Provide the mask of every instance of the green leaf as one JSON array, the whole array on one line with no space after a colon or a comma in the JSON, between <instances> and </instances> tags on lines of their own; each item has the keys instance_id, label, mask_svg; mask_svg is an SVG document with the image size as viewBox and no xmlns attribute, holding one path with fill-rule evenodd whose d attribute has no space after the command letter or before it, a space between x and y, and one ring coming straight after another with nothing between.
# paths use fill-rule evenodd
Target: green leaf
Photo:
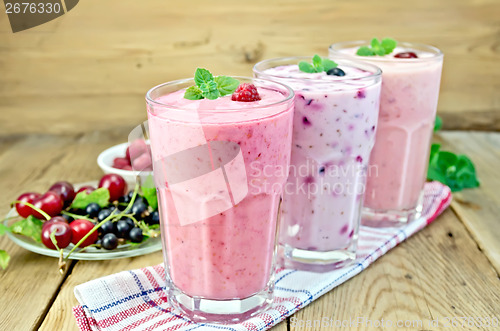
<instances>
[{"instance_id":1,"label":"green leaf","mask_svg":"<svg viewBox=\"0 0 500 331\"><path fill-rule=\"evenodd\" d=\"M362 46L357 50L356 54L360 56L373 56L376 54L367 46Z\"/></svg>"},{"instance_id":2,"label":"green leaf","mask_svg":"<svg viewBox=\"0 0 500 331\"><path fill-rule=\"evenodd\" d=\"M152 176L151 175L146 178L146 179L141 187L141 189L143 196L151 207L155 210L158 209L157 191L156 190Z\"/></svg>"},{"instance_id":3,"label":"green leaf","mask_svg":"<svg viewBox=\"0 0 500 331\"><path fill-rule=\"evenodd\" d=\"M312 64L317 72L322 72L324 68L323 67L323 62L322 58L318 55L317 54L313 56L312 60Z\"/></svg>"},{"instance_id":4,"label":"green leaf","mask_svg":"<svg viewBox=\"0 0 500 331\"><path fill-rule=\"evenodd\" d=\"M89 194L85 192L81 192L77 194L71 206L72 208L79 209L85 209L88 204L93 203L97 203L100 207L104 207L108 205L110 196L108 189L103 187L104 188L99 188Z\"/></svg>"},{"instance_id":5,"label":"green leaf","mask_svg":"<svg viewBox=\"0 0 500 331\"><path fill-rule=\"evenodd\" d=\"M337 63L332 60L325 58L323 59L323 63L324 71L326 72L332 69L337 67L338 65Z\"/></svg>"},{"instance_id":6,"label":"green leaf","mask_svg":"<svg viewBox=\"0 0 500 331\"><path fill-rule=\"evenodd\" d=\"M384 38L381 43L382 48L384 48L385 52L385 54L390 54L396 48L397 44L396 40L395 40L391 38Z\"/></svg>"},{"instance_id":7,"label":"green leaf","mask_svg":"<svg viewBox=\"0 0 500 331\"><path fill-rule=\"evenodd\" d=\"M300 61L298 65L300 71L307 73L315 73L316 71L313 65L304 61Z\"/></svg>"},{"instance_id":8,"label":"green leaf","mask_svg":"<svg viewBox=\"0 0 500 331\"><path fill-rule=\"evenodd\" d=\"M436 116L434 126L434 132L439 131L442 127L442 119L438 116Z\"/></svg>"},{"instance_id":9,"label":"green leaf","mask_svg":"<svg viewBox=\"0 0 500 331\"><path fill-rule=\"evenodd\" d=\"M204 82L206 84L214 80L213 75L206 69L201 68L197 68L195 73L194 80L197 86L201 88L201 86Z\"/></svg>"},{"instance_id":10,"label":"green leaf","mask_svg":"<svg viewBox=\"0 0 500 331\"><path fill-rule=\"evenodd\" d=\"M216 89L214 90L213 90L206 92L203 93L203 96L208 99L213 100L214 100L221 96L220 95L219 91Z\"/></svg>"},{"instance_id":11,"label":"green leaf","mask_svg":"<svg viewBox=\"0 0 500 331\"><path fill-rule=\"evenodd\" d=\"M29 237L38 242L41 242L41 234L43 222L31 215L29 217L16 222L10 226L10 230L14 233L22 235Z\"/></svg>"},{"instance_id":12,"label":"green leaf","mask_svg":"<svg viewBox=\"0 0 500 331\"><path fill-rule=\"evenodd\" d=\"M447 151L439 151L440 145L434 143L431 147L427 177L430 180L436 180L444 184L449 186L453 193L466 188L471 188L478 187L480 184L476 176L475 168L471 160L466 155L455 155L454 153Z\"/></svg>"},{"instance_id":13,"label":"green leaf","mask_svg":"<svg viewBox=\"0 0 500 331\"><path fill-rule=\"evenodd\" d=\"M4 271L7 267L10 259L10 255L4 250L0 250L0 268L1 266Z\"/></svg>"},{"instance_id":14,"label":"green leaf","mask_svg":"<svg viewBox=\"0 0 500 331\"><path fill-rule=\"evenodd\" d=\"M214 78L217 86L217 88L221 96L223 96L231 94L236 90L239 85L239 81L236 79L231 77L225 76L218 76Z\"/></svg>"},{"instance_id":15,"label":"green leaf","mask_svg":"<svg viewBox=\"0 0 500 331\"><path fill-rule=\"evenodd\" d=\"M4 235L6 232L10 231L10 228L2 223L0 223L0 235Z\"/></svg>"},{"instance_id":16,"label":"green leaf","mask_svg":"<svg viewBox=\"0 0 500 331\"><path fill-rule=\"evenodd\" d=\"M196 86L192 86L187 89L186 90L184 96L185 99L194 100L195 100L203 99L202 93L200 89Z\"/></svg>"},{"instance_id":17,"label":"green leaf","mask_svg":"<svg viewBox=\"0 0 500 331\"><path fill-rule=\"evenodd\" d=\"M388 38L384 38L380 43L380 40L376 38L373 38L370 43L370 46L362 46L357 50L356 54L360 56L372 56L376 55L383 56L392 52L398 43L394 39Z\"/></svg>"}]
</instances>

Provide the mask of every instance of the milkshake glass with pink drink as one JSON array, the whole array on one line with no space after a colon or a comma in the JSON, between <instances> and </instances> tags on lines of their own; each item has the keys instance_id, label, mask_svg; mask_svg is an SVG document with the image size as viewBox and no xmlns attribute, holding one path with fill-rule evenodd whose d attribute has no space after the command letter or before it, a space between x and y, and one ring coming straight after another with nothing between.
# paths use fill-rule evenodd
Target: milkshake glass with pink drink
<instances>
[{"instance_id":1,"label":"milkshake glass with pink drink","mask_svg":"<svg viewBox=\"0 0 500 331\"><path fill-rule=\"evenodd\" d=\"M295 109L293 130L291 164L288 179L285 190L280 227L280 253L284 266L311 271L327 271L346 265L355 259L363 193L366 179L365 175L370 153L375 141L375 132L377 125L381 80L381 71L372 65L343 60L338 60L337 74L341 68L342 77L324 72L308 73L300 71L298 63L302 61L310 62L312 57L294 57L265 60L255 65L254 72L255 77L270 79L286 84L295 91Z\"/></svg>"},{"instance_id":2,"label":"milkshake glass with pink drink","mask_svg":"<svg viewBox=\"0 0 500 331\"><path fill-rule=\"evenodd\" d=\"M250 83L256 86L260 100L248 102L233 101L230 94L216 99L189 100L184 98L185 90L194 85L193 79L169 82L153 88L147 94L148 122L152 153L154 177L159 199L160 219L169 301L176 309L196 321L235 323L255 315L269 306L272 300L275 264L277 221L290 158L293 111L293 90L279 83L258 79L235 77L242 83Z\"/></svg>"},{"instance_id":3,"label":"milkshake glass with pink drink","mask_svg":"<svg viewBox=\"0 0 500 331\"><path fill-rule=\"evenodd\" d=\"M380 112L375 145L371 154L370 165L364 202L363 224L376 227L395 226L407 223L421 216L423 192L428 167L431 139L437 107L443 59L441 51L431 46L408 43L399 43L391 53L384 56L359 56L355 54L359 47L371 44L367 41L337 43L330 46L330 57L344 56L353 59L366 61L381 68L383 72Z\"/></svg>"}]
</instances>

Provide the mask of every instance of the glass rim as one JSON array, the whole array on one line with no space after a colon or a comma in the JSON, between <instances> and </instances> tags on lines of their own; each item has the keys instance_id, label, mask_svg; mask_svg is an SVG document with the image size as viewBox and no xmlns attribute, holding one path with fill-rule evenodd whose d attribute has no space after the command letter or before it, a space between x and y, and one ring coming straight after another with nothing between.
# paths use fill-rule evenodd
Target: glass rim
<instances>
[{"instance_id":1,"label":"glass rim","mask_svg":"<svg viewBox=\"0 0 500 331\"><path fill-rule=\"evenodd\" d=\"M351 67L367 71L369 70L370 74L366 76L330 76L331 78L327 80L314 78L300 77L301 78L293 77L284 77L280 75L271 74L267 73L259 67L276 62L288 62L297 61L297 65L300 60L308 60L312 59L312 56L292 56L290 57L282 57L267 59L256 63L253 68L253 72L265 79L272 79L270 80L278 79L294 81L302 81L306 80L318 84L330 84L342 81L360 81L380 78L382 75L382 70L378 67L372 64L358 60L354 60L343 57L333 58L333 60L337 60L345 62ZM275 66L269 66L268 68L277 67Z\"/></svg>"},{"instance_id":2,"label":"glass rim","mask_svg":"<svg viewBox=\"0 0 500 331\"><path fill-rule=\"evenodd\" d=\"M330 52L336 52L332 55L346 56L347 55L351 58L360 59L360 61L367 60L365 61L381 62L412 63L434 61L443 57L444 55L442 51L436 47L429 45L420 43L406 42L397 42L397 46L401 46L410 48L419 49L426 51L432 54L432 57L412 58L397 58L393 57L371 56L361 56L354 54L341 53L340 51L343 49L349 48L369 45L371 41L367 40L357 40L353 41L347 41L339 42L331 44L328 48Z\"/></svg>"},{"instance_id":3,"label":"glass rim","mask_svg":"<svg viewBox=\"0 0 500 331\"><path fill-rule=\"evenodd\" d=\"M286 85L272 80L260 78L241 76L229 76L238 80L255 81L260 81L278 85L288 92L288 96L283 94L284 99L267 104L263 104L242 108L241 107L218 109L202 109L196 111L203 112L217 113L230 112L234 113L237 112L246 112L258 109L264 109L274 107L280 105L284 105L289 102L294 100L295 95L293 89ZM191 82L194 84L194 78L188 78L186 79L182 79L166 82L155 86L148 90L146 94L146 102L150 105L165 107L170 109L184 111L192 111L195 109L189 109L185 107L175 106L165 103L159 102L152 98L151 94L155 91L164 87L170 86L181 85Z\"/></svg>"}]
</instances>

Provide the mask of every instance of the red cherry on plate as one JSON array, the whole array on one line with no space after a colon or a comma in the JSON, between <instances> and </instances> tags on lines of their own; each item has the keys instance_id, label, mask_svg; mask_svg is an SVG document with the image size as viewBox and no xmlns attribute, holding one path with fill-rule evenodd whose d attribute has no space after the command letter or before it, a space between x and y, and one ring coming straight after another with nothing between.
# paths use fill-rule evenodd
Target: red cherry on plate
<instances>
[{"instance_id":1,"label":"red cherry on plate","mask_svg":"<svg viewBox=\"0 0 500 331\"><path fill-rule=\"evenodd\" d=\"M20 203L16 203L15 206L17 212L21 217L26 218L32 214L34 210L30 207L26 205ZM19 201L27 202L33 204L33 201L37 198L41 196L41 194L40 193L32 192L28 192L20 195L16 200Z\"/></svg>"},{"instance_id":2,"label":"red cherry on plate","mask_svg":"<svg viewBox=\"0 0 500 331\"><path fill-rule=\"evenodd\" d=\"M56 249L50 237L50 234L55 231L55 238L58 248L65 248L71 243L72 233L70 226L65 222L58 220L52 221L52 219L45 223L42 228L41 241L47 248L52 249Z\"/></svg>"},{"instance_id":3,"label":"red cherry on plate","mask_svg":"<svg viewBox=\"0 0 500 331\"><path fill-rule=\"evenodd\" d=\"M71 230L72 237L71 242L76 245L82 238L94 228L94 224L88 220L82 219L77 219L72 222L69 226ZM82 248L92 244L97 241L98 237L98 231L94 231L79 247Z\"/></svg>"},{"instance_id":4,"label":"red cherry on plate","mask_svg":"<svg viewBox=\"0 0 500 331\"><path fill-rule=\"evenodd\" d=\"M44 222L42 226L42 229L47 226L53 223L59 222L68 223L68 222L64 217L60 216L56 216L54 217L53 217L47 221Z\"/></svg>"},{"instance_id":5,"label":"red cherry on plate","mask_svg":"<svg viewBox=\"0 0 500 331\"><path fill-rule=\"evenodd\" d=\"M84 192L88 194L94 191L96 189L92 186L88 185L84 186L82 186L79 190L78 188L77 194L81 192Z\"/></svg>"},{"instance_id":6,"label":"red cherry on plate","mask_svg":"<svg viewBox=\"0 0 500 331\"><path fill-rule=\"evenodd\" d=\"M105 174L101 179L98 186L99 188L104 187L108 189L110 194L110 201L114 201L124 195L127 191L127 184L123 177L116 174Z\"/></svg>"},{"instance_id":7,"label":"red cherry on plate","mask_svg":"<svg viewBox=\"0 0 500 331\"><path fill-rule=\"evenodd\" d=\"M72 184L66 181L61 181L53 184L48 190L56 193L59 194L64 202L64 206L69 206L73 200L76 194L74 188Z\"/></svg>"},{"instance_id":8,"label":"red cherry on plate","mask_svg":"<svg viewBox=\"0 0 500 331\"><path fill-rule=\"evenodd\" d=\"M129 166L130 165L129 160L128 160L125 158L118 157L113 160L113 167L119 169L124 169L125 166Z\"/></svg>"},{"instance_id":9,"label":"red cherry on plate","mask_svg":"<svg viewBox=\"0 0 500 331\"><path fill-rule=\"evenodd\" d=\"M56 192L49 191L44 194L33 201L33 205L46 213L50 216L55 216L59 215L62 210L63 206L63 201L60 196ZM45 217L33 209L32 214L33 216L39 219L45 219Z\"/></svg>"}]
</instances>

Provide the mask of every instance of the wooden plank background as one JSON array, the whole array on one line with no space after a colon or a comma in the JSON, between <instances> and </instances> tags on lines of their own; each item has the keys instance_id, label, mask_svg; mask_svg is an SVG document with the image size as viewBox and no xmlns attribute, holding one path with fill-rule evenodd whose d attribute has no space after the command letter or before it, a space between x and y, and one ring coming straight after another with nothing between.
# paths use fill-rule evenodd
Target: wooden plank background
<instances>
[{"instance_id":1,"label":"wooden plank background","mask_svg":"<svg viewBox=\"0 0 500 331\"><path fill-rule=\"evenodd\" d=\"M12 34L5 12L0 12L0 137L30 133L70 134L105 130L110 127L131 128L145 118L144 94L149 88L163 82L192 76L196 67L207 67L217 74L251 75L252 64L262 59L279 56L317 54L326 55L328 45L336 41L391 36L399 40L428 43L438 47L446 53L439 108L446 129L500 129L500 2L496 0L423 0L415 2L397 0L323 0L311 1L287 0L221 1L109 0L85 0L60 18L35 28Z\"/></svg>"}]
</instances>

